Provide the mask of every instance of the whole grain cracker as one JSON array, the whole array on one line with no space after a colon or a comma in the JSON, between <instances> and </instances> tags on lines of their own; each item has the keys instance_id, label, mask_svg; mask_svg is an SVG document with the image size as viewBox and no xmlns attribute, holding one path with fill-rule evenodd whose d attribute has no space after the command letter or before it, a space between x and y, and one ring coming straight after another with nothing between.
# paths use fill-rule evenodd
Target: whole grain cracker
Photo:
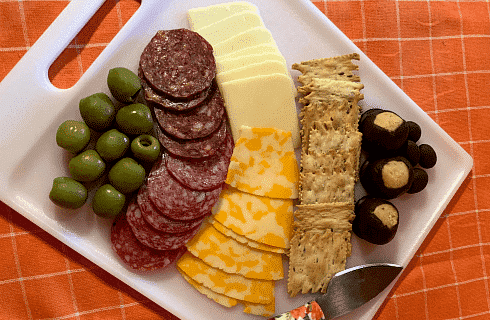
<instances>
[{"instance_id":1,"label":"whole grain cracker","mask_svg":"<svg viewBox=\"0 0 490 320\"><path fill-rule=\"evenodd\" d=\"M312 293L319 292L325 293L329 282L334 274L345 269L346 259L350 255L352 250L350 241L351 235L350 231L338 232L334 232L329 229L322 232L297 232L291 241L290 254L290 259L287 288L289 296L293 297L300 292L304 294L311 290Z\"/></svg>"},{"instance_id":2,"label":"whole grain cracker","mask_svg":"<svg viewBox=\"0 0 490 320\"><path fill-rule=\"evenodd\" d=\"M293 64L292 69L300 71L302 75L298 77L298 81L304 85L310 83L312 78L326 78L347 81L360 82L360 77L351 72L360 68L355 64L351 60L359 60L361 56L357 53L350 53L352 54L342 55L334 57L315 59Z\"/></svg>"},{"instance_id":3,"label":"whole grain cracker","mask_svg":"<svg viewBox=\"0 0 490 320\"><path fill-rule=\"evenodd\" d=\"M358 95L361 95L360 90L364 88L364 86L362 83L346 81L323 78L313 78L309 84L297 88L298 93L306 95L306 99L309 101L315 100L308 96L313 95L310 97L319 96L330 96L344 98L354 98Z\"/></svg>"},{"instance_id":4,"label":"whole grain cracker","mask_svg":"<svg viewBox=\"0 0 490 320\"><path fill-rule=\"evenodd\" d=\"M307 147L307 153L326 154L339 151L351 152L357 155L360 151L362 135L359 131L353 130L349 128L340 128L340 130L336 130L328 127L328 123L324 122L315 122L313 127L310 132L309 143Z\"/></svg>"},{"instance_id":5,"label":"whole grain cracker","mask_svg":"<svg viewBox=\"0 0 490 320\"><path fill-rule=\"evenodd\" d=\"M358 158L356 158L356 154L352 152L348 152L343 150L339 150L339 151L326 154L318 154L314 153L310 154L302 154L303 162L303 173L330 174L336 173L340 173L355 174L358 169Z\"/></svg>"},{"instance_id":6,"label":"whole grain cracker","mask_svg":"<svg viewBox=\"0 0 490 320\"><path fill-rule=\"evenodd\" d=\"M331 121L336 129L347 125L354 129L357 129L361 109L358 105L356 100L350 101L346 99L342 99L340 100L318 101L314 101L304 106L299 114L303 127L311 123L318 121Z\"/></svg>"},{"instance_id":7,"label":"whole grain cracker","mask_svg":"<svg viewBox=\"0 0 490 320\"><path fill-rule=\"evenodd\" d=\"M335 173L331 175L316 174L310 173L301 173L301 182L299 191L301 204L313 204L339 202L354 202L354 197L355 177L349 174L341 173Z\"/></svg>"},{"instance_id":8,"label":"whole grain cracker","mask_svg":"<svg viewBox=\"0 0 490 320\"><path fill-rule=\"evenodd\" d=\"M329 126L336 130L358 130L358 125L361 109L357 103L359 97L350 101L349 99L345 99L325 101L314 101L304 106L299 114L301 126L300 132L302 143L302 152L307 152L306 148L308 147L311 130L315 128L316 123L325 123L326 126Z\"/></svg>"},{"instance_id":9,"label":"whole grain cracker","mask_svg":"<svg viewBox=\"0 0 490 320\"><path fill-rule=\"evenodd\" d=\"M352 231L352 222L355 216L354 213L354 205L349 202L344 203L339 202L337 203L316 204L310 205L298 205L298 209L295 213L296 219L294 223L294 228L295 232L302 231L319 231L327 229L335 232Z\"/></svg>"}]
</instances>

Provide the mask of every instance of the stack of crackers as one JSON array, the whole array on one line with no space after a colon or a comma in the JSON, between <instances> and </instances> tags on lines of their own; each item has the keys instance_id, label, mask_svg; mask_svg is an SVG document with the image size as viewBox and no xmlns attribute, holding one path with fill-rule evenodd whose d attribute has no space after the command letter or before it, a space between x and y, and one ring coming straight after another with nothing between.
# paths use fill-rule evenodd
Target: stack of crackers
<instances>
[{"instance_id":1,"label":"stack of crackers","mask_svg":"<svg viewBox=\"0 0 490 320\"><path fill-rule=\"evenodd\" d=\"M351 255L351 233L354 216L354 186L358 178L360 151L362 134L358 130L360 112L359 101L363 99L363 94L359 92L363 87L359 77L352 72L359 69L352 61L360 58L357 53L334 57L311 60L292 65L292 68L301 72L298 81L303 85L297 89L303 96L299 101L304 105L300 114L302 128L301 132L302 148L299 184L299 205L294 215L293 236L290 242L288 288L289 295L294 296L299 293L316 292L326 292L328 283L334 274L345 269L346 259Z\"/></svg>"}]
</instances>

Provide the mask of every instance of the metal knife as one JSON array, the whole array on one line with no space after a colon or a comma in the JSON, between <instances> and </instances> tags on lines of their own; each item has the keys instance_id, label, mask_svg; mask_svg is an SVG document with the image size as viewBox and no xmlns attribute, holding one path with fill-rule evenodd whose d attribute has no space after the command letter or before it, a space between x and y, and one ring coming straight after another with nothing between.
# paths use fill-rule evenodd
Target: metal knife
<instances>
[{"instance_id":1,"label":"metal knife","mask_svg":"<svg viewBox=\"0 0 490 320\"><path fill-rule=\"evenodd\" d=\"M268 320L296 320L300 319L319 320L323 320L332 319L346 314L366 303L383 291L398 275L404 267L395 264L381 263L374 263L353 267L337 273L333 276L328 285L326 293L298 308L280 315L276 316Z\"/></svg>"}]
</instances>

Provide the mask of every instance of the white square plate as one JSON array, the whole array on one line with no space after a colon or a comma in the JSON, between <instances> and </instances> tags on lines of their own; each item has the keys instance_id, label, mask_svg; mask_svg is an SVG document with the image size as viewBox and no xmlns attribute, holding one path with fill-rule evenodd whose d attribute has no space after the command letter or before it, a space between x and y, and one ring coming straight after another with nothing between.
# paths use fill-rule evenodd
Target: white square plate
<instances>
[{"instance_id":1,"label":"white square plate","mask_svg":"<svg viewBox=\"0 0 490 320\"><path fill-rule=\"evenodd\" d=\"M54 138L58 125L68 119L81 119L78 110L78 100L96 92L108 92L105 79L110 68L123 66L136 71L140 53L157 30L187 27L186 13L189 8L227 2L222 0L180 1L143 0L139 9L85 73L74 87L64 90L56 89L48 80L48 70L50 65L97 10L103 1L73 0L42 36L0 84L0 199L58 239L152 300L182 319L261 319L243 313L241 305L227 310L199 293L184 281L173 266L161 271L145 273L131 271L123 265L112 251L110 241L110 221L97 218L87 204L74 212L59 209L49 201L48 196L54 177L68 175L67 164L70 157L57 146ZM393 241L383 246L374 246L353 237L353 254L348 260L348 267L371 262L389 262L406 266L471 169L472 161L470 156L408 97L308 0L249 0L257 5L266 26L272 33L289 66L296 62L356 52L361 55L359 75L365 86L362 108L381 107L395 111L405 119L417 122L423 128L420 143L430 143L438 153L438 162L435 168L428 170L430 181L428 187L419 194L401 197L393 201L401 213L400 224L397 235ZM290 310L311 299L312 295L303 295L290 299L286 292L286 279L276 283L276 312L281 313ZM394 284L380 295L344 318L365 319L372 318ZM298 71L290 71L294 79L298 76ZM356 196L361 197L363 191L359 188Z\"/></svg>"}]
</instances>

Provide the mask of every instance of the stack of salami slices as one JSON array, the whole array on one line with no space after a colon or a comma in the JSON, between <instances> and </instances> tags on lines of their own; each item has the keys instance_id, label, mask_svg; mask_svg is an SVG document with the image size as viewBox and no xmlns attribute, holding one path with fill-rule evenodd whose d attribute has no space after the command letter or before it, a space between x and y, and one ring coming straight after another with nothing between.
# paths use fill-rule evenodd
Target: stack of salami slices
<instances>
[{"instance_id":1,"label":"stack of salami slices","mask_svg":"<svg viewBox=\"0 0 490 320\"><path fill-rule=\"evenodd\" d=\"M139 270L152 270L164 267L177 259L186 249L185 244L196 235L204 219L211 214L211 209L217 202L227 175L228 168L234 147L234 141L229 130L223 101L215 79L215 62L211 45L197 33L186 29L159 30L144 50L141 56L138 73L144 89L145 97L157 120L156 133L164 149L161 159L154 164L145 183L140 189L136 198L130 203L126 214L117 218L112 229L112 239L114 251L132 268Z\"/></svg>"}]
</instances>

